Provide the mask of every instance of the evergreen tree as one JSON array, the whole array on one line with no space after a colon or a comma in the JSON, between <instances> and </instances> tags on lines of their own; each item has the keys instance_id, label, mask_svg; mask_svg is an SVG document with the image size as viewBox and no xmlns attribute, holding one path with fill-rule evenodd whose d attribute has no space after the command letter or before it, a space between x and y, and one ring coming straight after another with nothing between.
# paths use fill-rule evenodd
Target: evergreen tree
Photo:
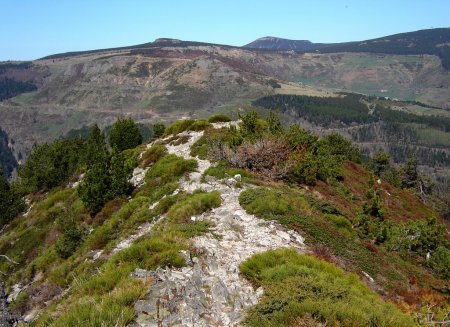
<instances>
[{"instance_id":1,"label":"evergreen tree","mask_svg":"<svg viewBox=\"0 0 450 327\"><path fill-rule=\"evenodd\" d=\"M116 147L120 151L133 148L137 146L142 143L142 136L139 129L138 125L130 118L123 119L119 118L112 126L109 136L109 140L111 147Z\"/></svg>"},{"instance_id":2,"label":"evergreen tree","mask_svg":"<svg viewBox=\"0 0 450 327\"><path fill-rule=\"evenodd\" d=\"M381 174L389 169L390 165L390 156L388 153L381 151L377 151L379 152L374 153L370 161L369 165L374 172L375 176L381 176Z\"/></svg>"},{"instance_id":3,"label":"evergreen tree","mask_svg":"<svg viewBox=\"0 0 450 327\"><path fill-rule=\"evenodd\" d=\"M78 188L78 193L86 208L88 208L91 214L94 215L100 211L107 202L115 197L129 193L131 189L131 185L128 181L131 175L132 168L126 165L125 159L122 153L114 147L112 156L100 157L98 161L93 164L87 172L82 182Z\"/></svg>"},{"instance_id":4,"label":"evergreen tree","mask_svg":"<svg viewBox=\"0 0 450 327\"><path fill-rule=\"evenodd\" d=\"M417 161L415 160L410 156L405 163L402 168L402 186L406 188L413 188L417 185L419 177L419 174L417 168Z\"/></svg>"},{"instance_id":5,"label":"evergreen tree","mask_svg":"<svg viewBox=\"0 0 450 327\"><path fill-rule=\"evenodd\" d=\"M155 124L154 126L153 124L152 137L154 139L159 138L164 135L165 129L166 129L164 125L162 124Z\"/></svg>"},{"instance_id":6,"label":"evergreen tree","mask_svg":"<svg viewBox=\"0 0 450 327\"><path fill-rule=\"evenodd\" d=\"M7 223L13 218L21 211L25 209L25 204L22 198L13 190L8 182L5 178L2 170L0 167L0 228Z\"/></svg>"},{"instance_id":7,"label":"evergreen tree","mask_svg":"<svg viewBox=\"0 0 450 327\"><path fill-rule=\"evenodd\" d=\"M127 165L125 161L125 158L121 152L114 148L112 154L110 166L111 184L111 189L112 197L118 196L129 193L131 186L129 182L130 176L131 178L132 168Z\"/></svg>"},{"instance_id":8,"label":"evergreen tree","mask_svg":"<svg viewBox=\"0 0 450 327\"><path fill-rule=\"evenodd\" d=\"M100 211L106 202L107 202L112 198L111 187L111 178L108 165L105 161L99 161L91 166L91 167L87 172L82 182L78 188L78 193L86 208L88 208L91 214L94 215Z\"/></svg>"},{"instance_id":9,"label":"evergreen tree","mask_svg":"<svg viewBox=\"0 0 450 327\"><path fill-rule=\"evenodd\" d=\"M279 116L278 113L271 111L267 120L268 125L270 133L274 135L282 135L284 132L284 128Z\"/></svg>"},{"instance_id":10,"label":"evergreen tree","mask_svg":"<svg viewBox=\"0 0 450 327\"><path fill-rule=\"evenodd\" d=\"M96 123L91 127L89 136L87 142L86 157L85 159L88 166L94 165L95 163L106 160L108 156L108 151L106 146L105 137L100 129Z\"/></svg>"},{"instance_id":11,"label":"evergreen tree","mask_svg":"<svg viewBox=\"0 0 450 327\"><path fill-rule=\"evenodd\" d=\"M307 131L305 129L301 128L299 124L293 124L289 126L289 128L286 133L286 137L289 143L289 144L292 148L297 150L302 147L307 148L311 147L318 139L318 137L313 135Z\"/></svg>"}]
</instances>

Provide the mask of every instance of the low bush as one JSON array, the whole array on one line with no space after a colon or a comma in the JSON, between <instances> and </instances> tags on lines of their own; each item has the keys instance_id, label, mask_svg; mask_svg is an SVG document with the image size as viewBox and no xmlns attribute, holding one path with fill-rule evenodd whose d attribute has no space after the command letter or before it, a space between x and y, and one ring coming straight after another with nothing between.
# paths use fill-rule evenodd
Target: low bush
<instances>
[{"instance_id":1,"label":"low bush","mask_svg":"<svg viewBox=\"0 0 450 327\"><path fill-rule=\"evenodd\" d=\"M163 156L167 154L167 150L165 146L157 144L155 144L144 152L142 156L139 160L139 167L143 168L149 166L153 164L163 157Z\"/></svg>"},{"instance_id":2,"label":"low bush","mask_svg":"<svg viewBox=\"0 0 450 327\"><path fill-rule=\"evenodd\" d=\"M186 120L181 120L177 121L170 126L164 131L165 135L171 135L169 134L175 135L188 130L197 131L201 131L211 126L211 125L208 121L204 120L198 120L188 119Z\"/></svg>"},{"instance_id":3,"label":"low bush","mask_svg":"<svg viewBox=\"0 0 450 327\"><path fill-rule=\"evenodd\" d=\"M230 122L231 120L231 119L228 115L222 114L216 114L214 115L213 115L208 118L208 122L212 123L225 122Z\"/></svg>"},{"instance_id":4,"label":"low bush","mask_svg":"<svg viewBox=\"0 0 450 327\"><path fill-rule=\"evenodd\" d=\"M321 325L332 326L386 326L416 326L412 317L399 311L394 305L385 302L360 281L356 275L346 273L336 266L310 256L302 255L290 249L268 251L264 253L254 255L239 266L241 272L251 283L264 287L264 294L259 303L249 310L245 323L249 326L317 326Z\"/></svg>"},{"instance_id":5,"label":"low bush","mask_svg":"<svg viewBox=\"0 0 450 327\"><path fill-rule=\"evenodd\" d=\"M439 246L431 255L428 265L436 275L446 280L450 280L450 249L443 246Z\"/></svg>"},{"instance_id":6,"label":"low bush","mask_svg":"<svg viewBox=\"0 0 450 327\"><path fill-rule=\"evenodd\" d=\"M186 120L179 120L175 122L167 128L165 130L164 134L167 135L171 135L169 134L175 135L179 133L183 132L189 129L195 121L196 120L188 119Z\"/></svg>"},{"instance_id":7,"label":"low bush","mask_svg":"<svg viewBox=\"0 0 450 327\"><path fill-rule=\"evenodd\" d=\"M188 130L197 131L202 131L212 126L208 121L204 120L197 120L190 126L189 126Z\"/></svg>"}]
</instances>

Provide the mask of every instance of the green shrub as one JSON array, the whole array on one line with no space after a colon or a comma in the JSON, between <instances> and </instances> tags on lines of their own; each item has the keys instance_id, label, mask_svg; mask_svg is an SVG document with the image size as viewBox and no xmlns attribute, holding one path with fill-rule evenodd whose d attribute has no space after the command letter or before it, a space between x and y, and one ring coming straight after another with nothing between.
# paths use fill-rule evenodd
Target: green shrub
<instances>
[{"instance_id":1,"label":"green shrub","mask_svg":"<svg viewBox=\"0 0 450 327\"><path fill-rule=\"evenodd\" d=\"M13 218L21 211L25 209L25 204L21 196L12 188L4 176L2 171L0 167L0 229Z\"/></svg>"},{"instance_id":2,"label":"green shrub","mask_svg":"<svg viewBox=\"0 0 450 327\"><path fill-rule=\"evenodd\" d=\"M127 149L135 148L137 146L142 143L142 136L139 129L138 125L130 118L122 119L124 118L119 118L112 126L109 136L109 142L112 148L116 147L119 151L123 151Z\"/></svg>"},{"instance_id":3,"label":"green shrub","mask_svg":"<svg viewBox=\"0 0 450 327\"><path fill-rule=\"evenodd\" d=\"M189 119L185 120L179 120L175 122L164 131L165 135L171 135L169 134L175 135L179 133L183 132L187 130L194 124L195 120Z\"/></svg>"},{"instance_id":4,"label":"green shrub","mask_svg":"<svg viewBox=\"0 0 450 327\"><path fill-rule=\"evenodd\" d=\"M191 156L197 156L201 159L208 159L213 161L220 160L224 159L224 150L231 147L231 145L234 141L233 140L237 131L233 132L230 128L226 128L214 129L206 129L203 136L196 142L192 145L191 150Z\"/></svg>"},{"instance_id":5,"label":"green shrub","mask_svg":"<svg viewBox=\"0 0 450 327\"><path fill-rule=\"evenodd\" d=\"M318 139L318 137L314 135L302 128L297 124L291 124L285 135L291 147L295 149L298 149L302 147L307 148L311 147Z\"/></svg>"},{"instance_id":6,"label":"green shrub","mask_svg":"<svg viewBox=\"0 0 450 327\"><path fill-rule=\"evenodd\" d=\"M35 145L32 150L25 163L18 168L18 174L26 191L49 190L54 187L64 184L68 181L86 160L87 145L85 140L77 138L72 140L61 139L57 140L50 144Z\"/></svg>"},{"instance_id":7,"label":"green shrub","mask_svg":"<svg viewBox=\"0 0 450 327\"><path fill-rule=\"evenodd\" d=\"M278 114L272 111L271 111L267 120L269 132L273 135L283 135L284 133L284 127L282 123Z\"/></svg>"},{"instance_id":8,"label":"green shrub","mask_svg":"<svg viewBox=\"0 0 450 327\"><path fill-rule=\"evenodd\" d=\"M81 242L82 238L82 233L74 221L69 217L61 217L59 221L59 225L61 226L62 233L55 244L55 250L58 255L62 258L67 258L72 255L78 246Z\"/></svg>"},{"instance_id":9,"label":"green shrub","mask_svg":"<svg viewBox=\"0 0 450 327\"><path fill-rule=\"evenodd\" d=\"M294 250L285 249L268 251L264 253L254 255L239 266L241 272L251 283L264 287L264 294L259 303L249 310L245 323L249 326L315 326L321 324L329 326L384 326L416 326L412 317L402 313L390 303L383 302L381 298L360 281L356 275L344 273L340 268L310 256L303 255Z\"/></svg>"},{"instance_id":10,"label":"green shrub","mask_svg":"<svg viewBox=\"0 0 450 327\"><path fill-rule=\"evenodd\" d=\"M253 142L263 137L263 136L268 130L268 123L264 120L260 118L256 111L251 111L243 115L238 115L242 121L240 124L240 133L242 134L243 138L251 142Z\"/></svg>"},{"instance_id":11,"label":"green shrub","mask_svg":"<svg viewBox=\"0 0 450 327\"><path fill-rule=\"evenodd\" d=\"M207 128L213 126L208 121L204 120L195 120L193 124L189 126L188 130L197 131L202 131L206 129Z\"/></svg>"},{"instance_id":12,"label":"green shrub","mask_svg":"<svg viewBox=\"0 0 450 327\"><path fill-rule=\"evenodd\" d=\"M159 138L164 135L166 127L162 124L154 124L152 130L152 139L156 139Z\"/></svg>"},{"instance_id":13,"label":"green shrub","mask_svg":"<svg viewBox=\"0 0 450 327\"><path fill-rule=\"evenodd\" d=\"M153 164L163 157L163 156L167 154L167 150L165 146L157 144L155 144L144 152L140 160L139 165L141 167L147 167Z\"/></svg>"},{"instance_id":14,"label":"green shrub","mask_svg":"<svg viewBox=\"0 0 450 327\"><path fill-rule=\"evenodd\" d=\"M231 120L231 119L228 115L222 114L215 114L217 115L213 115L208 118L208 122L212 123L225 122L230 122Z\"/></svg>"},{"instance_id":15,"label":"green shrub","mask_svg":"<svg viewBox=\"0 0 450 327\"><path fill-rule=\"evenodd\" d=\"M132 172L132 167L127 166L123 154L114 149L111 158L107 158L103 161L99 161L91 166L77 190L80 197L86 208L88 208L91 214L94 215L99 212L107 202L115 197L128 194L131 190L131 184L128 182Z\"/></svg>"},{"instance_id":16,"label":"green shrub","mask_svg":"<svg viewBox=\"0 0 450 327\"><path fill-rule=\"evenodd\" d=\"M450 249L443 246L439 246L432 254L428 264L434 273L438 276L446 280L450 280Z\"/></svg>"}]
</instances>

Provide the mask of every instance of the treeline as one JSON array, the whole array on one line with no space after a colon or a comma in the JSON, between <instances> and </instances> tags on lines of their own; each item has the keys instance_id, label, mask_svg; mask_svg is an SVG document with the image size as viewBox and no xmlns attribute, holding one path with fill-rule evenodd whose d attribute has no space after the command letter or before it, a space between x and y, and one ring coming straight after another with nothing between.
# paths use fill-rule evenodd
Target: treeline
<instances>
[{"instance_id":1,"label":"treeline","mask_svg":"<svg viewBox=\"0 0 450 327\"><path fill-rule=\"evenodd\" d=\"M12 69L27 69L31 67L33 63L29 62L22 62L18 63L10 62L3 62L5 63L0 63L0 74L2 74L6 72L7 70Z\"/></svg>"},{"instance_id":2,"label":"treeline","mask_svg":"<svg viewBox=\"0 0 450 327\"><path fill-rule=\"evenodd\" d=\"M393 35L363 42L352 42L321 48L320 52L328 53L339 52L358 52L379 53L405 55L417 55L426 54L439 56L441 60L442 64L445 69L450 69L450 48L447 46L438 47L437 45L447 43L450 38L450 32L448 28L439 28L437 29L431 29Z\"/></svg>"},{"instance_id":3,"label":"treeline","mask_svg":"<svg viewBox=\"0 0 450 327\"><path fill-rule=\"evenodd\" d=\"M7 177L8 178L16 167L17 167L17 162L11 150L8 145L9 143L8 137L6 133L0 127L0 168L3 172L6 178Z\"/></svg>"},{"instance_id":4,"label":"treeline","mask_svg":"<svg viewBox=\"0 0 450 327\"><path fill-rule=\"evenodd\" d=\"M255 106L266 108L272 110L279 110L282 114L286 113L290 115L303 118L317 125L322 125L327 127L334 123L339 122L348 125L352 123L359 123L357 124L370 123L376 121L376 117L369 115L368 109L366 105L360 102L360 95L353 94L342 97L318 97L294 95L276 95L263 97L251 103Z\"/></svg>"},{"instance_id":5,"label":"treeline","mask_svg":"<svg viewBox=\"0 0 450 327\"><path fill-rule=\"evenodd\" d=\"M253 102L253 105L272 110L278 110L282 113L286 113L292 116L301 117L315 124L327 127L338 122L348 125L353 123L366 124L381 121L391 123L415 123L427 126L441 130L445 132L450 132L450 119L444 117L420 116L399 111L392 110L376 104L373 114L370 114L366 104L362 103L360 99L367 99L367 97L357 94L345 93L345 97L317 97L298 95L276 95L263 97Z\"/></svg>"},{"instance_id":6,"label":"treeline","mask_svg":"<svg viewBox=\"0 0 450 327\"><path fill-rule=\"evenodd\" d=\"M37 86L29 81L25 82L19 81L5 77L0 78L0 102L6 99L11 98L22 93L29 92L37 90Z\"/></svg>"}]
</instances>

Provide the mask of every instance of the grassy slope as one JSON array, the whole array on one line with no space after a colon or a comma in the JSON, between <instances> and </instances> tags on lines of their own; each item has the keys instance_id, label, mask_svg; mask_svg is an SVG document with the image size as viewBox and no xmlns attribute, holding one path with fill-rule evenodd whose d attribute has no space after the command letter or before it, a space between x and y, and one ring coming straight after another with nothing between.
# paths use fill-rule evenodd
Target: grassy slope
<instances>
[{"instance_id":1,"label":"grassy slope","mask_svg":"<svg viewBox=\"0 0 450 327\"><path fill-rule=\"evenodd\" d=\"M0 251L19 263L15 265L1 260L0 270L8 274L7 284L35 282L11 305L17 312L24 313L31 308L30 304L45 308L47 301L52 301L34 326L78 326L83 322L90 321L94 327L103 323L125 325L134 319L133 303L142 296L146 281L130 278L128 274L136 268L153 269L160 266L180 267L185 263L177 251L190 248L189 238L206 232L212 226L207 222L192 222L189 217L220 205L220 197L217 192L169 195L178 187L178 178L196 169L196 162L167 154L161 146L154 146L146 151L138 163L142 167L151 166L146 175L146 185L135 191L132 200L120 199L111 200L96 217L89 217L74 189L58 188L45 195L33 195L35 204L27 217L18 216L0 236ZM206 173L221 179L240 172L244 182L251 182L263 187L242 192L240 201L246 210L265 219L274 219L305 236L307 243L317 256L358 274L365 272L372 276L376 283L370 285L392 300L397 295L399 307L412 312L425 292L432 288L442 288L443 281L432 276L418 264L359 239L352 227L359 209L371 184L367 171L357 164L346 162L343 168L343 181L336 184L318 183L311 187L292 186L261 180L242 170L230 169L222 165L209 169ZM285 283L305 283L304 276L297 274L304 262L311 261L307 276L324 286L326 302L344 290L326 283L331 278L337 284L348 283L352 290L349 298L356 305L374 303L378 309L374 316L381 317L380 312L394 310L365 289L355 276L345 276L336 267L282 253L293 266L287 275L278 267L261 267L272 271L258 279L247 271L243 273L253 282L262 285L268 293L262 302L263 306L274 302L277 296L287 297L292 305L295 288L285 288L279 293L271 293ZM421 218L434 213L408 192L383 183L380 187L383 204L388 209L386 219L396 222ZM75 254L65 260L55 253L55 242L61 233L57 221L69 214L86 233ZM152 237L140 239L129 248L111 256L111 251L120 240L132 234L140 224L152 221L161 214L166 214L167 219L157 224ZM347 310L341 306L337 312L331 307L321 313L329 322L341 319L363 319L360 312ZM261 313L260 307L254 307L249 313L249 322ZM137 149L126 152L129 157L136 157L141 150ZM185 123L178 123L170 131L186 128ZM100 250L104 251L97 260L93 260L93 254ZM159 200L159 204L152 210L148 205ZM293 304L297 315L304 312ZM53 300L69 287L68 292Z\"/></svg>"}]
</instances>

